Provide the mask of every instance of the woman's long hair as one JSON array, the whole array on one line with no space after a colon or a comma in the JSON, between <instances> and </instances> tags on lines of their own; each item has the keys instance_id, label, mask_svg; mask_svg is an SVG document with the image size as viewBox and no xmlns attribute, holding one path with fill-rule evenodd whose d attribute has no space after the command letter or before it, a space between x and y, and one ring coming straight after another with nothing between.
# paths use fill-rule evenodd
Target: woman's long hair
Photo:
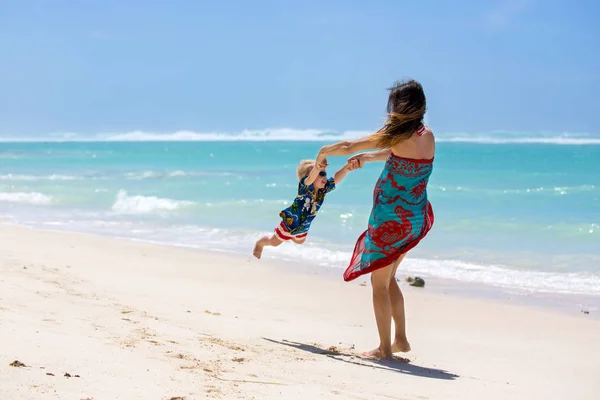
<instances>
[{"instance_id":1,"label":"woman's long hair","mask_svg":"<svg viewBox=\"0 0 600 400\"><path fill-rule=\"evenodd\" d=\"M414 80L410 80L396 83L393 87L389 88L390 92L387 107L388 118L384 125L373 137L379 148L389 148L400 142L409 138L417 131L423 122L423 118L426 112L426 98L422 87L420 83Z\"/></svg>"}]
</instances>

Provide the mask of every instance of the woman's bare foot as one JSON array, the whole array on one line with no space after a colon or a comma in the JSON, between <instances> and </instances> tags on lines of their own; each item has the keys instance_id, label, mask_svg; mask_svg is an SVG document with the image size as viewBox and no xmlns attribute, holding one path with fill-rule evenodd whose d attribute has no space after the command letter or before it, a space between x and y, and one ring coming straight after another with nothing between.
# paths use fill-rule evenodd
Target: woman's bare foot
<instances>
[{"instance_id":1,"label":"woman's bare foot","mask_svg":"<svg viewBox=\"0 0 600 400\"><path fill-rule=\"evenodd\" d=\"M363 356L367 358L382 359L393 359L393 355L391 351L387 354L385 354L379 347L371 351L362 353Z\"/></svg>"},{"instance_id":2,"label":"woman's bare foot","mask_svg":"<svg viewBox=\"0 0 600 400\"><path fill-rule=\"evenodd\" d=\"M257 242L253 250L253 255L258 259L260 259L262 254L263 248L264 247Z\"/></svg>"},{"instance_id":3,"label":"woman's bare foot","mask_svg":"<svg viewBox=\"0 0 600 400\"><path fill-rule=\"evenodd\" d=\"M394 343L392 345L392 351L393 353L402 352L406 353L410 351L411 349L409 342L405 339L403 340L395 339Z\"/></svg>"}]
</instances>

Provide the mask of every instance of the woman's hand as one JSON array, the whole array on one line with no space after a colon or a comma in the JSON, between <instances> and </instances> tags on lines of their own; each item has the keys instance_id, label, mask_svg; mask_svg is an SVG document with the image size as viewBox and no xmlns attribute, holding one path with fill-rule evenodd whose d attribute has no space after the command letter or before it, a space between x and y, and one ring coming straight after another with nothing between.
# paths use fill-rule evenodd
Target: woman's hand
<instances>
[{"instance_id":1,"label":"woman's hand","mask_svg":"<svg viewBox=\"0 0 600 400\"><path fill-rule=\"evenodd\" d=\"M319 152L316 159L316 167L321 170L325 170L328 165L327 159L326 159L325 155L321 152Z\"/></svg>"},{"instance_id":2,"label":"woman's hand","mask_svg":"<svg viewBox=\"0 0 600 400\"><path fill-rule=\"evenodd\" d=\"M353 171L353 170L362 168L362 165L359 164L358 160L354 159L349 159L346 165L349 171Z\"/></svg>"},{"instance_id":3,"label":"woman's hand","mask_svg":"<svg viewBox=\"0 0 600 400\"><path fill-rule=\"evenodd\" d=\"M363 153L352 156L348 159L348 163L351 167L353 169L357 169L362 168L367 157L368 157L368 153Z\"/></svg>"}]
</instances>

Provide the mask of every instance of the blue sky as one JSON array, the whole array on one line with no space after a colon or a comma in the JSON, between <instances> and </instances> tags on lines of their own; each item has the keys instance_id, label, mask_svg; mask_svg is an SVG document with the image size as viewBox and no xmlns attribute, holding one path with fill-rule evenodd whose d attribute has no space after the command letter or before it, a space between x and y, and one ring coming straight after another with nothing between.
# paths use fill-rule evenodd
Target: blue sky
<instances>
[{"instance_id":1,"label":"blue sky","mask_svg":"<svg viewBox=\"0 0 600 400\"><path fill-rule=\"evenodd\" d=\"M73 132L84 134L133 131L169 132L180 130L234 132L246 129L277 128L351 130L369 130L378 127L385 115L386 89L397 79L410 76L424 83L429 104L428 123L441 132L539 131L600 133L600 116L597 95L600 91L600 3L592 1L514 0L453 2L443 1L268 1L116 0L88 1L0 0L0 135L8 136Z\"/></svg>"}]
</instances>

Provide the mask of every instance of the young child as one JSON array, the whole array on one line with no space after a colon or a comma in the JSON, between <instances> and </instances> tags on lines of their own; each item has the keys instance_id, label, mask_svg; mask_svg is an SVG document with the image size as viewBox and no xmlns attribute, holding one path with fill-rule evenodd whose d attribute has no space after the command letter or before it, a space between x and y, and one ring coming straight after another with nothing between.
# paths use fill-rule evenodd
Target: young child
<instances>
[{"instance_id":1,"label":"young child","mask_svg":"<svg viewBox=\"0 0 600 400\"><path fill-rule=\"evenodd\" d=\"M355 169L357 161L353 160L336 172L334 176L328 179L326 170L327 162L325 158L321 161L311 160L302 160L297 168L299 182L297 195L292 205L280 212L281 222L275 229L273 235L262 236L256 243L252 254L260 260L264 246L278 246L285 241L291 241L297 244L302 244L305 240L312 222L323 203L326 195L334 189L345 177L350 170Z\"/></svg>"}]
</instances>

